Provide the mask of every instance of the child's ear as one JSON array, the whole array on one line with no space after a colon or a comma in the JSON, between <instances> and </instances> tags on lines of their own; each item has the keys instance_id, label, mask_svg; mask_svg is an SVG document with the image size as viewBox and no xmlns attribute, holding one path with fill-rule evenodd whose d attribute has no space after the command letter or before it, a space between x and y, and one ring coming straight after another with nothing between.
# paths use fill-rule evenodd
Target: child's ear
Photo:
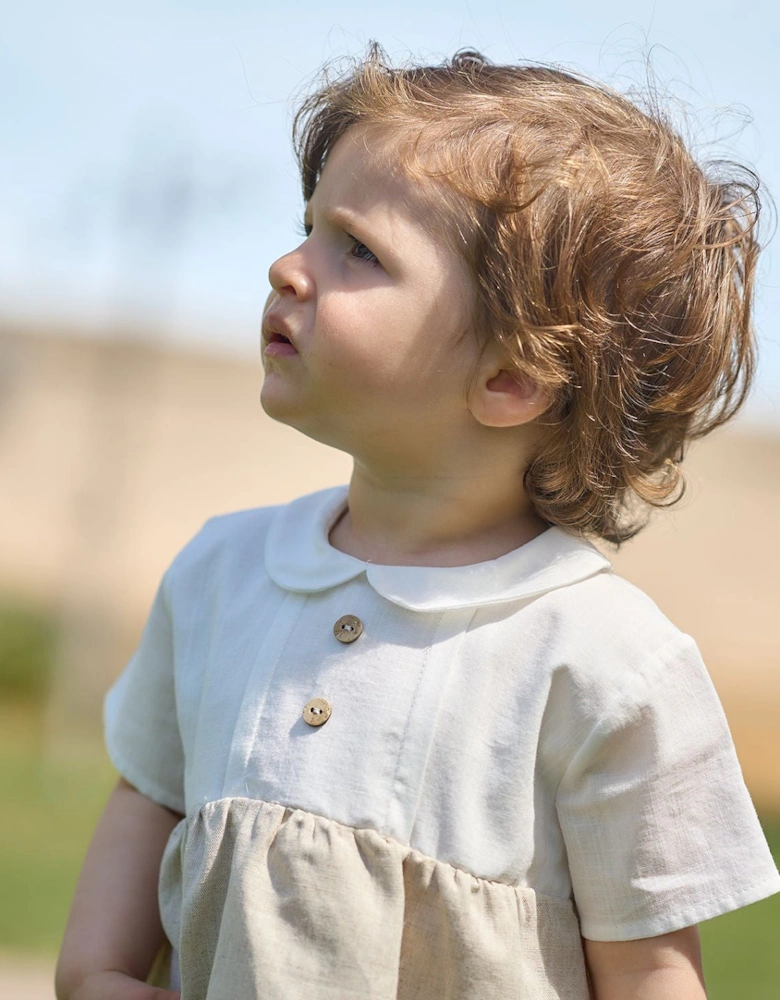
<instances>
[{"instance_id":1,"label":"child's ear","mask_svg":"<svg viewBox=\"0 0 780 1000\"><path fill-rule=\"evenodd\" d=\"M485 426L500 427L511 427L531 422L539 416L549 407L551 400L549 392L521 374L500 365L508 363L496 351L488 348L481 360L478 375L469 400L469 410L476 419Z\"/></svg>"}]
</instances>

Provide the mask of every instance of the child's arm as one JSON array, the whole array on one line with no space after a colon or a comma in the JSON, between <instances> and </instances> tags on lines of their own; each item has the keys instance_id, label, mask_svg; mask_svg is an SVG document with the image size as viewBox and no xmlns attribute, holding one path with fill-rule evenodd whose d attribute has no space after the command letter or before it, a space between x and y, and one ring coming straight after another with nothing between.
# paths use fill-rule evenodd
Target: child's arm
<instances>
[{"instance_id":1,"label":"child's arm","mask_svg":"<svg viewBox=\"0 0 780 1000\"><path fill-rule=\"evenodd\" d=\"M179 993L143 985L155 957L165 940L159 916L157 890L160 861L170 834L182 816L154 802L121 778L106 806L89 847L74 897L56 971L55 987L58 1000L173 1000Z\"/></svg>"},{"instance_id":2,"label":"child's arm","mask_svg":"<svg viewBox=\"0 0 780 1000\"><path fill-rule=\"evenodd\" d=\"M696 925L655 937L629 941L595 941L583 939L584 950L596 1000L706 1000L698 929Z\"/></svg>"}]
</instances>

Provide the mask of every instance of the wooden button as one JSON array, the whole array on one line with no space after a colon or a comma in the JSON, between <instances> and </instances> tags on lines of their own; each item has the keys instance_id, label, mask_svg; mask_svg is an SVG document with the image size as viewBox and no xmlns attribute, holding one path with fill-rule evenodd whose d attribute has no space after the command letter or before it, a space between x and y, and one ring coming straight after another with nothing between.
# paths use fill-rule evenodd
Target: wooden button
<instances>
[{"instance_id":1,"label":"wooden button","mask_svg":"<svg viewBox=\"0 0 780 1000\"><path fill-rule=\"evenodd\" d=\"M350 643L355 641L363 633L363 625L360 619L353 615L345 615L338 619L333 628L334 634L339 641L343 643Z\"/></svg>"},{"instance_id":2,"label":"wooden button","mask_svg":"<svg viewBox=\"0 0 780 1000\"><path fill-rule=\"evenodd\" d=\"M302 713L304 721L311 726L319 726L325 723L329 718L331 714L331 707L328 701L324 698L316 697L309 701L305 706Z\"/></svg>"}]
</instances>

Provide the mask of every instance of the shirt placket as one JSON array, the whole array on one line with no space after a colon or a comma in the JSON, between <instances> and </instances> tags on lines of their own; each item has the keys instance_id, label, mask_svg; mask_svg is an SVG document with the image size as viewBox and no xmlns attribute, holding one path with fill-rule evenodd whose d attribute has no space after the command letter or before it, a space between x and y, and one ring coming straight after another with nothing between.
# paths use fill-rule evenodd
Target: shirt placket
<instances>
[{"instance_id":1,"label":"shirt placket","mask_svg":"<svg viewBox=\"0 0 780 1000\"><path fill-rule=\"evenodd\" d=\"M421 668L418 683L412 700L398 757L383 831L406 843L410 841L430 752L436 733L438 718L447 695L448 681L458 661L460 648L477 609L470 607L447 611L442 614Z\"/></svg>"},{"instance_id":2,"label":"shirt placket","mask_svg":"<svg viewBox=\"0 0 780 1000\"><path fill-rule=\"evenodd\" d=\"M222 795L235 795L239 789L246 791L246 777L253 749L255 745L267 695L282 660L285 648L306 606L307 595L288 590L256 654L254 664L248 680L234 730L223 783Z\"/></svg>"}]
</instances>

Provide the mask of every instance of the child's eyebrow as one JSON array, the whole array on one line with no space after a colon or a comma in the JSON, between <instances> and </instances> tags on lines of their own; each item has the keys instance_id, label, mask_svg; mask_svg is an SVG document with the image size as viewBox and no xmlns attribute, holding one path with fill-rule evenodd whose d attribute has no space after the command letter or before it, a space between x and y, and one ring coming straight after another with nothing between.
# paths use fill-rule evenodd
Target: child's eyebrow
<instances>
[{"instance_id":1,"label":"child's eyebrow","mask_svg":"<svg viewBox=\"0 0 780 1000\"><path fill-rule=\"evenodd\" d=\"M346 209L336 207L330 210L326 210L325 217L330 223L348 230L350 230L356 226L363 227L360 218Z\"/></svg>"},{"instance_id":2,"label":"child's eyebrow","mask_svg":"<svg viewBox=\"0 0 780 1000\"><path fill-rule=\"evenodd\" d=\"M349 230L356 226L359 228L363 228L360 217L346 209L338 207L324 210L323 214L326 221L333 226ZM311 202L309 202L306 207L304 214L304 224L311 224Z\"/></svg>"}]
</instances>

